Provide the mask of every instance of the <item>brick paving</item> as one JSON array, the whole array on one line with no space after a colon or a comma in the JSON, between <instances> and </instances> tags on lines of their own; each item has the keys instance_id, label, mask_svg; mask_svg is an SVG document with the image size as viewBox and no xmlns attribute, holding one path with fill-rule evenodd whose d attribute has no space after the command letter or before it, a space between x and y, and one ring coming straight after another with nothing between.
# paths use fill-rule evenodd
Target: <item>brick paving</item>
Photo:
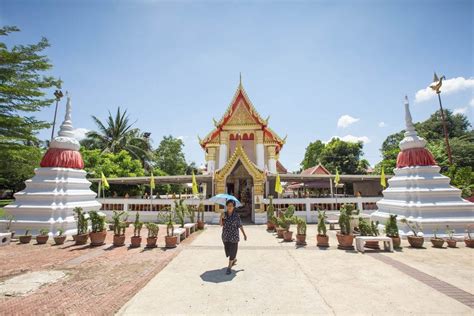
<instances>
[{"instance_id":1,"label":"brick paving","mask_svg":"<svg viewBox=\"0 0 474 316\"><path fill-rule=\"evenodd\" d=\"M367 254L374 258L391 266L406 274L415 279L431 287L439 292L452 298L470 307L470 308L474 308L474 295L459 288L421 271L408 265L379 253L373 252Z\"/></svg>"},{"instance_id":2,"label":"brick paving","mask_svg":"<svg viewBox=\"0 0 474 316\"><path fill-rule=\"evenodd\" d=\"M109 231L106 240L106 245L93 248L86 246L75 246L73 240L67 241L63 246L53 246L51 239L47 245L35 245L35 241L28 245L13 244L0 248L0 261L2 265L0 272L0 281L28 271L53 270L60 270L66 273L67 277L56 283L46 285L34 292L22 297L0 297L0 315L17 315L50 314L58 315L73 314L83 315L87 314L102 315L109 315L115 312L171 261L179 252L197 236L199 232L193 234L174 249L164 249L164 236L166 232L166 227L160 225L160 230L158 238L158 248L150 249L145 249L147 231L143 228L142 233L143 239L141 248L129 248L130 237L133 233L133 228L128 228L126 246L117 248L112 246L113 232Z\"/></svg>"}]
</instances>

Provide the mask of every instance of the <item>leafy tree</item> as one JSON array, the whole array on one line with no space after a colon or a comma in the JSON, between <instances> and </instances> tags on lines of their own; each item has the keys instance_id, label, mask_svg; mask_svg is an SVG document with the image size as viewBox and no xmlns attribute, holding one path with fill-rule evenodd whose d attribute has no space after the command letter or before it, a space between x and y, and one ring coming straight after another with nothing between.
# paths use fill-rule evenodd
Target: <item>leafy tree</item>
<instances>
[{"instance_id":1,"label":"leafy tree","mask_svg":"<svg viewBox=\"0 0 474 316\"><path fill-rule=\"evenodd\" d=\"M316 141L309 144L306 148L305 155L303 160L301 163L302 168L305 169L311 168L321 162L321 154L325 147L325 144L320 140L316 140Z\"/></svg>"},{"instance_id":2,"label":"leafy tree","mask_svg":"<svg viewBox=\"0 0 474 316\"><path fill-rule=\"evenodd\" d=\"M45 97L46 91L53 87L60 88L60 80L43 74L53 68L48 58L42 52L50 46L46 38L42 38L38 43L26 45L15 45L9 49L4 42L0 42L0 151L12 146L20 146L26 143L37 143L36 132L41 129L49 127L49 123L39 120L28 114L36 112L50 105L55 99ZM7 36L11 33L21 31L13 25L0 28L0 36Z\"/></svg>"},{"instance_id":3,"label":"leafy tree","mask_svg":"<svg viewBox=\"0 0 474 316\"><path fill-rule=\"evenodd\" d=\"M42 150L33 146L21 146L19 147L8 147L0 150L0 188L5 189L12 190L15 192L19 191L25 188L24 181L30 178L34 175L34 168L39 166L42 156Z\"/></svg>"},{"instance_id":4,"label":"leafy tree","mask_svg":"<svg viewBox=\"0 0 474 316\"><path fill-rule=\"evenodd\" d=\"M360 170L359 165L360 159L363 154L362 150L363 148L363 143L359 142L355 143L342 141L338 138L334 138L328 143L327 143L321 153L321 163L332 173L336 173L336 169L343 174L356 174L359 172L365 172L365 170Z\"/></svg>"},{"instance_id":5,"label":"leafy tree","mask_svg":"<svg viewBox=\"0 0 474 316\"><path fill-rule=\"evenodd\" d=\"M418 133L429 142L435 140L444 139L444 132L441 117L441 113L439 109L428 118L428 119L421 123L415 124ZM452 111L448 109L444 110L447 127L449 138L453 138L462 136L466 134L469 129L470 125L469 121L465 115L459 114L453 115Z\"/></svg>"},{"instance_id":6,"label":"leafy tree","mask_svg":"<svg viewBox=\"0 0 474 316\"><path fill-rule=\"evenodd\" d=\"M92 131L88 132L85 139L80 142L86 149L100 149L104 153L113 153L117 154L123 150L129 152L132 157L141 161L144 166L148 166L147 164L151 157L151 145L148 138L136 128L132 128L133 124L129 122L129 117L126 110L122 112L119 106L114 118L110 112L105 123L101 121L95 116L92 117L99 131Z\"/></svg>"},{"instance_id":7,"label":"leafy tree","mask_svg":"<svg viewBox=\"0 0 474 316\"><path fill-rule=\"evenodd\" d=\"M99 178L102 171L107 178L124 177L133 177L144 176L145 173L141 163L138 159L134 159L127 151L123 150L117 153L102 153L100 149L96 149L90 150L81 148L81 152L86 170L89 178ZM124 185L110 184L109 194L114 191L121 195L128 193L131 195L140 194L143 190L142 186L136 185ZM98 188L95 184L94 189Z\"/></svg>"},{"instance_id":8,"label":"leafy tree","mask_svg":"<svg viewBox=\"0 0 474 316\"><path fill-rule=\"evenodd\" d=\"M182 140L169 135L170 136L164 136L159 146L155 151L155 166L157 167L168 175L181 175L185 174L187 166L185 158L183 151L184 144Z\"/></svg>"}]
</instances>

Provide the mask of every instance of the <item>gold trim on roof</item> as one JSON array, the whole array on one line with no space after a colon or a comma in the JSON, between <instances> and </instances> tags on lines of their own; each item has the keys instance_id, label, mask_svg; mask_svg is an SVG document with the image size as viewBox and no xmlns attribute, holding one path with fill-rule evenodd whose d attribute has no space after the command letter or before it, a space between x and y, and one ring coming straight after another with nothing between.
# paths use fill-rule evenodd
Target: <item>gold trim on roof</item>
<instances>
[{"instance_id":1,"label":"gold trim on roof","mask_svg":"<svg viewBox=\"0 0 474 316\"><path fill-rule=\"evenodd\" d=\"M264 181L264 172L257 167L250 159L246 154L240 142L238 142L236 148L234 152L225 165L215 173L215 180L218 182L224 181L233 170L238 162L240 160L246 169L252 177L256 182Z\"/></svg>"}]
</instances>

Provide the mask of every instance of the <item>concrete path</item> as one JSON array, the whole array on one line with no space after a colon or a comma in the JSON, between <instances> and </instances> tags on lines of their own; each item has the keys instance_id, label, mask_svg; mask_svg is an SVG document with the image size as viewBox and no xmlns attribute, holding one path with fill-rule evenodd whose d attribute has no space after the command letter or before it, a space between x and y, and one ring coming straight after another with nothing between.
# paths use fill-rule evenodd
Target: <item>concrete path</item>
<instances>
[{"instance_id":1,"label":"concrete path","mask_svg":"<svg viewBox=\"0 0 474 316\"><path fill-rule=\"evenodd\" d=\"M127 303L118 312L123 315L166 314L305 314L309 315L324 314L350 315L359 314L422 314L473 315L473 309L372 256L348 251L337 250L334 232L330 232L331 249L321 250L315 247L316 226L310 224L307 237L312 236L307 247L296 249L294 243L283 243L265 230L264 226L245 226L249 240L239 244L238 263L230 276L225 275L226 260L220 238L220 227L210 226L190 245L184 248L176 258ZM463 262L460 267L468 269L460 274L465 277L446 278L445 282L458 281L459 285L453 284L473 294L469 281L474 275L472 267L472 249L448 249L452 256L461 255ZM424 267L419 261L420 253L406 257L415 259L414 267ZM404 260L403 252L385 255L397 260ZM425 249L425 261L429 261L431 249ZM442 270L435 267L425 273ZM457 257L445 260L455 262Z\"/></svg>"}]
</instances>

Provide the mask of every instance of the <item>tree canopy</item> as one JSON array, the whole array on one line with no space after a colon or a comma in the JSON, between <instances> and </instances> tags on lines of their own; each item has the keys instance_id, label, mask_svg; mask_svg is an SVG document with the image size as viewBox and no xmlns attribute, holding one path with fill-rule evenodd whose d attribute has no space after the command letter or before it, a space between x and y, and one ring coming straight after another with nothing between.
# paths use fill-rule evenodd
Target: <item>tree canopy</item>
<instances>
[{"instance_id":1,"label":"tree canopy","mask_svg":"<svg viewBox=\"0 0 474 316\"><path fill-rule=\"evenodd\" d=\"M155 166L164 172L169 175L181 175L185 174L187 168L187 164L185 158L184 151L183 153L184 144L182 140L169 135L170 136L164 136L158 147L154 153L154 158Z\"/></svg>"},{"instance_id":2,"label":"tree canopy","mask_svg":"<svg viewBox=\"0 0 474 316\"><path fill-rule=\"evenodd\" d=\"M365 174L369 164L367 160L361 158L363 155L363 142L358 142L354 143L344 141L338 138L334 138L326 144L320 140L310 143L306 149L305 156L301 164L303 169L307 169L320 163L332 173L336 173L336 168L340 173L347 174Z\"/></svg>"},{"instance_id":3,"label":"tree canopy","mask_svg":"<svg viewBox=\"0 0 474 316\"><path fill-rule=\"evenodd\" d=\"M38 43L26 45L15 45L9 49L4 42L0 42L0 150L13 146L35 144L39 142L36 136L38 130L49 127L50 123L36 119L32 114L51 104L55 99L46 97L47 90L53 87L60 88L60 80L44 74L53 67L43 51L50 46L47 38L42 38ZM0 36L7 36L12 33L21 31L16 27L12 26L0 27Z\"/></svg>"}]
</instances>

